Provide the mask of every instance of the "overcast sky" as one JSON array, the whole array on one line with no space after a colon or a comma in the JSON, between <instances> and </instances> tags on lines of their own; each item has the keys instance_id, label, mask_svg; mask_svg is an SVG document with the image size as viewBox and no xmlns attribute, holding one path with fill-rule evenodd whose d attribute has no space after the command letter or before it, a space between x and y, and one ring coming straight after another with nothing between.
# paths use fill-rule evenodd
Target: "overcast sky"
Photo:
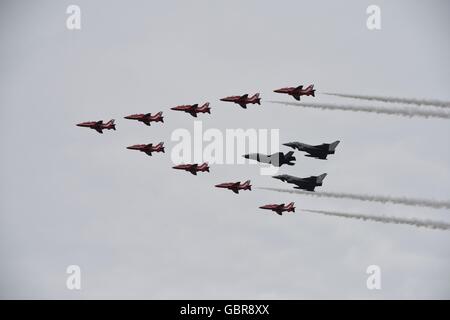
<instances>
[{"instance_id":1,"label":"overcast sky","mask_svg":"<svg viewBox=\"0 0 450 320\"><path fill-rule=\"evenodd\" d=\"M430 219L450 222L450 211L285 194L256 189L238 194L212 187L217 183L251 179L253 186L290 188L282 182L259 174L259 165L211 165L211 172L196 176L172 169L170 136L177 127L193 130L194 117L168 109L174 105L211 101L212 115L200 115L204 129L280 129L280 142L297 141L314 144L341 140L336 153L324 161L308 158L296 151L297 165L281 169L281 173L304 176L329 173L319 190L449 200L450 191L450 121L346 112L314 110L264 103L268 100L292 98L271 92L276 88L314 83L318 91L450 100L450 43L448 39L450 5L448 1L347 1L345 6L333 1L1 1L0 8L0 252L0 297L5 298L151 298L271 298L275 299L334 298L450 298L450 232L329 217L301 212L300 208ZM263 104L246 109L218 100L226 95L261 92ZM165 123L149 127L123 118L126 114L164 111ZM150 157L124 148L130 144L165 141L167 152ZM103 135L74 125L80 121L117 119L117 131L106 131ZM258 209L260 204L296 202L297 213L281 216ZM66 288L66 267L79 264L82 275L82 290L72 292ZM371 31L366 28L366 7L372 3L381 7L382 30ZM81 30L71 31L66 28L66 7L72 3L81 7ZM382 273L382 290L366 289L366 267L378 264ZM303 101L362 105L362 102L318 94Z\"/></svg>"}]
</instances>

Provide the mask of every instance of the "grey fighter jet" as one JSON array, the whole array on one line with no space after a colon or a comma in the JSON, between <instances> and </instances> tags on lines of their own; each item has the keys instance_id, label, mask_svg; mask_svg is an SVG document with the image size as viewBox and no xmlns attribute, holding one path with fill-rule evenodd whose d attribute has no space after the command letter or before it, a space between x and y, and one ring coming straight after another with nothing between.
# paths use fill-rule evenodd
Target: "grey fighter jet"
<instances>
[{"instance_id":1,"label":"grey fighter jet","mask_svg":"<svg viewBox=\"0 0 450 320\"><path fill-rule=\"evenodd\" d=\"M322 183L327 174L325 172L324 174L317 176L312 176L305 178L301 178L289 175L281 175L273 176L273 178L281 180L281 181L297 185L293 188L297 189L301 189L309 191L314 191L315 187L320 186L322 186Z\"/></svg>"},{"instance_id":2,"label":"grey fighter jet","mask_svg":"<svg viewBox=\"0 0 450 320\"><path fill-rule=\"evenodd\" d=\"M290 161L295 161L296 159L293 155L294 151L291 151L285 154L281 152L275 153L271 155L260 154L260 153L247 154L243 156L244 158L249 159L255 160L259 162L271 164L274 166L280 167L284 164L290 165L294 165L294 163Z\"/></svg>"},{"instance_id":3,"label":"grey fighter jet","mask_svg":"<svg viewBox=\"0 0 450 320\"><path fill-rule=\"evenodd\" d=\"M316 145L310 145L298 142L291 142L283 144L284 145L300 151L303 151L308 153L305 157L310 157L319 159L326 160L328 155L330 154L334 154L337 146L340 142L339 140L330 144L322 143L324 144Z\"/></svg>"}]
</instances>

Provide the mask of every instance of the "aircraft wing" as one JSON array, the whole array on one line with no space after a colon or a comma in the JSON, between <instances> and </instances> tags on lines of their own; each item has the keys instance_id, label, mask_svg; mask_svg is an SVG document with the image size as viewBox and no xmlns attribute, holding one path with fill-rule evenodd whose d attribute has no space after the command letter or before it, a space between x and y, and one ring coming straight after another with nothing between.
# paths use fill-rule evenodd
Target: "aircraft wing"
<instances>
[{"instance_id":1,"label":"aircraft wing","mask_svg":"<svg viewBox=\"0 0 450 320\"><path fill-rule=\"evenodd\" d=\"M312 184L308 184L306 185L300 185L294 186L294 189L299 189L303 190L312 191L312 192L314 191L316 186Z\"/></svg>"},{"instance_id":2,"label":"aircraft wing","mask_svg":"<svg viewBox=\"0 0 450 320\"><path fill-rule=\"evenodd\" d=\"M194 165L193 164L189 170L193 175L197 175L197 170L196 170L198 166L199 165L195 164Z\"/></svg>"},{"instance_id":3,"label":"aircraft wing","mask_svg":"<svg viewBox=\"0 0 450 320\"><path fill-rule=\"evenodd\" d=\"M94 129L101 134L103 133L102 128L95 127Z\"/></svg>"},{"instance_id":4,"label":"aircraft wing","mask_svg":"<svg viewBox=\"0 0 450 320\"><path fill-rule=\"evenodd\" d=\"M145 153L150 156L152 156L152 151L146 151Z\"/></svg>"},{"instance_id":5,"label":"aircraft wing","mask_svg":"<svg viewBox=\"0 0 450 320\"><path fill-rule=\"evenodd\" d=\"M231 185L229 189L233 191L234 193L238 194L239 192L239 190L240 182L238 182L234 183L233 185Z\"/></svg>"},{"instance_id":6,"label":"aircraft wing","mask_svg":"<svg viewBox=\"0 0 450 320\"><path fill-rule=\"evenodd\" d=\"M150 126L151 125L149 120L145 119L147 120L143 120L143 123L147 125L148 126Z\"/></svg>"},{"instance_id":7,"label":"aircraft wing","mask_svg":"<svg viewBox=\"0 0 450 320\"><path fill-rule=\"evenodd\" d=\"M298 101L300 101L300 94L298 93L293 93L292 96Z\"/></svg>"},{"instance_id":8,"label":"aircraft wing","mask_svg":"<svg viewBox=\"0 0 450 320\"><path fill-rule=\"evenodd\" d=\"M315 158L323 160L326 160L327 158L327 154L325 153L321 154L323 153L311 153L307 155L304 156L308 157Z\"/></svg>"},{"instance_id":9,"label":"aircraft wing","mask_svg":"<svg viewBox=\"0 0 450 320\"><path fill-rule=\"evenodd\" d=\"M189 111L189 112L193 117L197 117L197 113L193 110Z\"/></svg>"}]
</instances>

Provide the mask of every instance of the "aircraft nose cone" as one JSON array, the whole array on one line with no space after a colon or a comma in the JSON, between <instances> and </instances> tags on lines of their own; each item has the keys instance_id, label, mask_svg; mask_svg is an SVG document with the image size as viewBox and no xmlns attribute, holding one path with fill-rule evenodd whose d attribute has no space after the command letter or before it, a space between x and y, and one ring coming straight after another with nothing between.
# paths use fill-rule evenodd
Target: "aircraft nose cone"
<instances>
[{"instance_id":1,"label":"aircraft nose cone","mask_svg":"<svg viewBox=\"0 0 450 320\"><path fill-rule=\"evenodd\" d=\"M283 143L285 144L281 144L285 146L291 147L294 145L291 143Z\"/></svg>"},{"instance_id":2,"label":"aircraft nose cone","mask_svg":"<svg viewBox=\"0 0 450 320\"><path fill-rule=\"evenodd\" d=\"M279 176L273 176L271 177L282 181L284 180L283 177Z\"/></svg>"},{"instance_id":3,"label":"aircraft nose cone","mask_svg":"<svg viewBox=\"0 0 450 320\"><path fill-rule=\"evenodd\" d=\"M249 159L249 155L247 154L242 156L245 157L243 158Z\"/></svg>"},{"instance_id":4,"label":"aircraft nose cone","mask_svg":"<svg viewBox=\"0 0 450 320\"><path fill-rule=\"evenodd\" d=\"M131 116L126 116L123 118L128 119L132 119Z\"/></svg>"}]
</instances>

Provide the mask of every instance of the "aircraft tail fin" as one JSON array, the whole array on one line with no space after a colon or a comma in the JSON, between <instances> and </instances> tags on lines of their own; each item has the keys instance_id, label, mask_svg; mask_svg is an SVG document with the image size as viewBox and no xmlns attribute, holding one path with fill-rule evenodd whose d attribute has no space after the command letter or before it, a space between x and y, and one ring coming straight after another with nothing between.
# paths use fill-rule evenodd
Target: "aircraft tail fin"
<instances>
[{"instance_id":1,"label":"aircraft tail fin","mask_svg":"<svg viewBox=\"0 0 450 320\"><path fill-rule=\"evenodd\" d=\"M260 95L261 94L257 93L251 97L251 101L252 100L259 105L261 105L261 100Z\"/></svg>"},{"instance_id":2,"label":"aircraft tail fin","mask_svg":"<svg viewBox=\"0 0 450 320\"><path fill-rule=\"evenodd\" d=\"M288 161L294 161L297 159L293 156L294 152L295 151L288 151L290 152L286 153L285 157L287 160Z\"/></svg>"},{"instance_id":3,"label":"aircraft tail fin","mask_svg":"<svg viewBox=\"0 0 450 320\"><path fill-rule=\"evenodd\" d=\"M160 152L165 153L165 149L163 145L164 145L164 142L160 142L159 144L154 147L156 147L160 148Z\"/></svg>"},{"instance_id":4,"label":"aircraft tail fin","mask_svg":"<svg viewBox=\"0 0 450 320\"><path fill-rule=\"evenodd\" d=\"M339 140L338 140L334 142L329 145L329 151L335 151L336 148L340 142Z\"/></svg>"},{"instance_id":5,"label":"aircraft tail fin","mask_svg":"<svg viewBox=\"0 0 450 320\"><path fill-rule=\"evenodd\" d=\"M210 113L211 108L209 107L210 103L208 102L206 102L200 109L204 111L205 112L210 114L211 112Z\"/></svg>"},{"instance_id":6,"label":"aircraft tail fin","mask_svg":"<svg viewBox=\"0 0 450 320\"><path fill-rule=\"evenodd\" d=\"M316 177L316 182L317 184L321 184L327 175L327 173L325 173Z\"/></svg>"},{"instance_id":7,"label":"aircraft tail fin","mask_svg":"<svg viewBox=\"0 0 450 320\"><path fill-rule=\"evenodd\" d=\"M295 212L294 202L289 203L286 207L286 210L289 212Z\"/></svg>"},{"instance_id":8,"label":"aircraft tail fin","mask_svg":"<svg viewBox=\"0 0 450 320\"><path fill-rule=\"evenodd\" d=\"M244 182L242 186L245 190L246 189L251 190L251 184L250 186L251 181L249 180L248 180Z\"/></svg>"},{"instance_id":9,"label":"aircraft tail fin","mask_svg":"<svg viewBox=\"0 0 450 320\"><path fill-rule=\"evenodd\" d=\"M116 130L115 121L116 120L112 119L106 123L106 126L110 126L113 130Z\"/></svg>"},{"instance_id":10,"label":"aircraft tail fin","mask_svg":"<svg viewBox=\"0 0 450 320\"><path fill-rule=\"evenodd\" d=\"M291 157L292 155L293 157L294 151L288 151L290 152L286 153L286 157Z\"/></svg>"}]
</instances>

